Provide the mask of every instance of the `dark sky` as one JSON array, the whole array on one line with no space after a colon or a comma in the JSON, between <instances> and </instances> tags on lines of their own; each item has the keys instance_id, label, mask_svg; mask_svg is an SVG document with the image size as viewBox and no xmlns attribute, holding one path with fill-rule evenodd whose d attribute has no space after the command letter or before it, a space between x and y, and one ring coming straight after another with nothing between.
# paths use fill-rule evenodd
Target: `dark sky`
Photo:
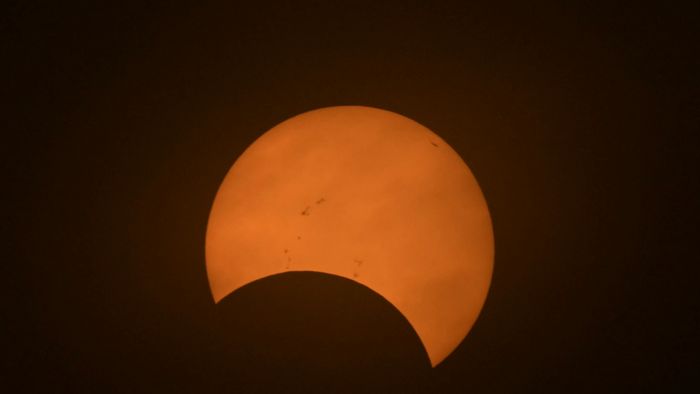
<instances>
[{"instance_id":1,"label":"dark sky","mask_svg":"<svg viewBox=\"0 0 700 394\"><path fill-rule=\"evenodd\" d=\"M698 116L697 10L608 2L598 6L487 5L419 2L275 5L259 1L243 6L161 6L23 1L4 6L0 16L5 101L2 152L5 177L3 227L10 233L2 266L5 344L1 380L15 386L12 392L357 392L511 393L678 392L683 385L697 383L697 254L691 242L697 237L696 169ZM492 289L476 326L454 353L432 371L416 335L402 316L379 296L352 282L320 274L284 275L257 282L215 307L208 289L204 261L204 236L209 209L219 184L236 157L263 132L287 118L314 108L344 104L367 105L398 112L423 124L440 135L460 154L475 174L489 203L495 229L496 257Z\"/></svg>"}]
</instances>

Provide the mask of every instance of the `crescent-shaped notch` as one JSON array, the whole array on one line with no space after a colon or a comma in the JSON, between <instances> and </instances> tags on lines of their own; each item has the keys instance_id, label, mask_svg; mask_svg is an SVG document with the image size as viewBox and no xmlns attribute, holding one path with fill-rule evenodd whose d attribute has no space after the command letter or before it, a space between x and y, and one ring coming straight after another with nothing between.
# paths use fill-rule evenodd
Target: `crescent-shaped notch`
<instances>
[{"instance_id":1,"label":"crescent-shaped notch","mask_svg":"<svg viewBox=\"0 0 700 394\"><path fill-rule=\"evenodd\" d=\"M249 282L286 271L317 271L353 279L379 293L401 311L420 337L433 366L437 365L457 347L472 327L484 303L492 275L494 251L493 233L487 205L475 178L456 152L430 130L407 118L389 111L357 106L343 106L315 110L294 117L276 126L257 139L235 162L222 183L212 206L206 236L206 264L211 291L216 302Z\"/></svg>"}]
</instances>

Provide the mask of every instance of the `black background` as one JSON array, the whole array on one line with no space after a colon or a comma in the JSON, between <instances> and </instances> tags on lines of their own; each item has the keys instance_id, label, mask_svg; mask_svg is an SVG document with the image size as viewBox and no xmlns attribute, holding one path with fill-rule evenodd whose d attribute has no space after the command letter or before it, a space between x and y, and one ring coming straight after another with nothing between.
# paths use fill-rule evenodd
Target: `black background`
<instances>
[{"instance_id":1,"label":"black background","mask_svg":"<svg viewBox=\"0 0 700 394\"><path fill-rule=\"evenodd\" d=\"M694 164L698 146L690 134L698 129L696 9L628 4L536 6L530 3L481 5L466 2L268 3L175 6L21 1L5 6L1 17L5 100L2 153L6 182L4 219L8 257L3 261L4 339L2 381L14 392L280 392L389 391L497 393L675 391L694 382L698 366L695 283L697 198L689 192L697 182ZM288 274L257 282L214 306L206 279L203 245L208 213L216 190L233 161L257 136L284 119L314 108L348 104L374 106L406 115L438 133L463 157L478 179L490 207L495 230L496 258L492 288L479 320L464 342L437 368L431 369L415 333L395 309L372 291L348 281L319 274Z\"/></svg>"}]
</instances>

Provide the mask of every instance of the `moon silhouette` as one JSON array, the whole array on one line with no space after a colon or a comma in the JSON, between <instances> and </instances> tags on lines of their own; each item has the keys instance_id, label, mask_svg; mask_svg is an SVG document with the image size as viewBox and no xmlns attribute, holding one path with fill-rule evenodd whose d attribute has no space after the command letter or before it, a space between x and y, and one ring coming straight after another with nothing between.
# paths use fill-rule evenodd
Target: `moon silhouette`
<instances>
[{"instance_id":1,"label":"moon silhouette","mask_svg":"<svg viewBox=\"0 0 700 394\"><path fill-rule=\"evenodd\" d=\"M223 181L213 202L206 234L206 264L211 291L215 302L252 281L287 271L316 271L352 279L379 293L403 314L418 334L434 367L459 345L475 322L486 298L493 270L494 244L492 226L487 204L474 176L458 154L436 134L413 120L389 111L359 106L341 106L313 110L288 119L262 135L237 159Z\"/></svg>"}]
</instances>

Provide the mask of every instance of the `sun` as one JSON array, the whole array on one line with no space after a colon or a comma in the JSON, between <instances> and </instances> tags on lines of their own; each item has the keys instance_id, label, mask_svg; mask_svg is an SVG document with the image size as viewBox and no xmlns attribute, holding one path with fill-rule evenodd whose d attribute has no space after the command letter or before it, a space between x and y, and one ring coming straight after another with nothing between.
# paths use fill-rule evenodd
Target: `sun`
<instances>
[{"instance_id":1,"label":"sun","mask_svg":"<svg viewBox=\"0 0 700 394\"><path fill-rule=\"evenodd\" d=\"M222 182L211 209L206 238L206 263L212 294L216 302L235 290L257 279L287 271L315 271L341 276L358 282L381 294L402 313L416 330L434 366L443 360L464 338L476 320L486 298L492 275L494 252L493 232L487 204L475 178L460 156L439 136L413 120L389 111L359 106L343 106L319 109L296 116L274 127L259 138L238 158Z\"/></svg>"}]
</instances>

